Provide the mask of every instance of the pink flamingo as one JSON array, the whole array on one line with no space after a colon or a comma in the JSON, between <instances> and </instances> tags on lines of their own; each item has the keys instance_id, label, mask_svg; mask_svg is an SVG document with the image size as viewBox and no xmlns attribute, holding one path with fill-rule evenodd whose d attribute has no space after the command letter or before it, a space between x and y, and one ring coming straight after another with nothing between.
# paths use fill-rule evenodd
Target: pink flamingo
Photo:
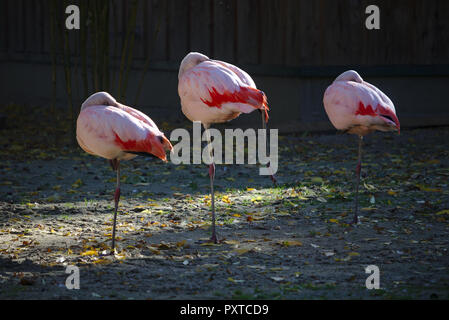
<instances>
[{"instance_id":1,"label":"pink flamingo","mask_svg":"<svg viewBox=\"0 0 449 320\"><path fill-rule=\"evenodd\" d=\"M223 123L234 119L243 113L250 113L256 110L261 111L263 128L268 120L268 107L266 95L262 91L258 90L252 78L244 71L233 65L220 61L210 59L201 53L191 52L181 62L178 78L178 91L181 101L182 111L187 118L192 121L200 121L205 128L209 146L211 145L211 138L208 130L213 123ZM209 167L212 215L212 234L211 241L217 243L215 227L214 183L215 169L212 150L209 150L212 161Z\"/></svg>"},{"instance_id":2,"label":"pink flamingo","mask_svg":"<svg viewBox=\"0 0 449 320\"><path fill-rule=\"evenodd\" d=\"M360 178L362 153L362 144L364 136L376 130L387 132L388 131L396 131L400 132L400 124L395 112L395 108L393 103L384 93L374 86L364 81L356 71L350 70L340 75L326 91L324 95L324 104L325 110L330 120L336 129L344 131L351 134L355 134L359 136L358 162L356 168L356 188L354 224L358 223L358 198Z\"/></svg>"},{"instance_id":3,"label":"pink flamingo","mask_svg":"<svg viewBox=\"0 0 449 320\"><path fill-rule=\"evenodd\" d=\"M170 142L151 119L143 113L137 110L119 103L108 92L98 92L89 97L82 105L80 113L77 121L77 140L81 148L88 153L108 159L113 169L117 174L117 185L114 197L115 204L112 241L112 253L114 253L115 245L115 239L116 219L120 195L120 161L133 159L138 155L157 157L166 162L166 151L172 150L172 146Z\"/></svg>"}]
</instances>

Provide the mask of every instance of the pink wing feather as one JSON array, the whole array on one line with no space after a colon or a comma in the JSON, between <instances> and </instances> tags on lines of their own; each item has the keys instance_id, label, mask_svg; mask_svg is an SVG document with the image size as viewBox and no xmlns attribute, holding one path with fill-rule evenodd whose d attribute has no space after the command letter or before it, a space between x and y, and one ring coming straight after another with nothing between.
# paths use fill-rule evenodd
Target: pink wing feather
<instances>
[{"instance_id":1,"label":"pink wing feather","mask_svg":"<svg viewBox=\"0 0 449 320\"><path fill-rule=\"evenodd\" d=\"M248 74L236 67L220 61L209 61L203 62L186 72L179 81L179 92L183 107L183 111L190 120L195 121L202 121L206 123L215 122L223 122L234 118L241 113L249 113L257 109L261 109L265 108L266 118L268 121L268 106L266 97L264 93L256 88L254 82Z\"/></svg>"},{"instance_id":2,"label":"pink wing feather","mask_svg":"<svg viewBox=\"0 0 449 320\"><path fill-rule=\"evenodd\" d=\"M113 159L126 160L135 157L126 151L150 153L166 161L165 150L171 150L172 146L168 140L149 117L137 110L117 103L115 106L95 105L85 106L80 113L77 122L77 139L80 145L86 152L103 157L107 159Z\"/></svg>"},{"instance_id":3,"label":"pink wing feather","mask_svg":"<svg viewBox=\"0 0 449 320\"><path fill-rule=\"evenodd\" d=\"M399 121L396 115L394 104L384 93L374 86L362 80L354 81L346 79L341 80L337 79L326 91L323 100L326 112L330 120L335 127L340 130L348 130L354 127L362 128L360 132L369 132L374 130L389 131L396 127L398 131L400 127Z\"/></svg>"}]
</instances>

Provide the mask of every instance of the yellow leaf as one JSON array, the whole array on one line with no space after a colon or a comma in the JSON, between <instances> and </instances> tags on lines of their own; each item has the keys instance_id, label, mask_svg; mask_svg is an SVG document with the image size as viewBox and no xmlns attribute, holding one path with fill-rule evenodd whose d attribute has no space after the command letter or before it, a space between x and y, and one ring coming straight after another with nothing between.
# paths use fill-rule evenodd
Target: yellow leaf
<instances>
[{"instance_id":1,"label":"yellow leaf","mask_svg":"<svg viewBox=\"0 0 449 320\"><path fill-rule=\"evenodd\" d=\"M115 254L115 257L120 260L121 260L125 259L125 255L123 254Z\"/></svg>"},{"instance_id":2,"label":"yellow leaf","mask_svg":"<svg viewBox=\"0 0 449 320\"><path fill-rule=\"evenodd\" d=\"M235 252L240 255L244 254L250 251L250 249L246 248L241 248L243 249L238 249L232 250Z\"/></svg>"},{"instance_id":3,"label":"yellow leaf","mask_svg":"<svg viewBox=\"0 0 449 320\"><path fill-rule=\"evenodd\" d=\"M274 267L269 269L271 270L269 271L281 271L284 269L281 267Z\"/></svg>"},{"instance_id":4,"label":"yellow leaf","mask_svg":"<svg viewBox=\"0 0 449 320\"><path fill-rule=\"evenodd\" d=\"M288 240L290 241L283 241L279 243L282 246L288 247L289 246L302 246L302 242L293 240Z\"/></svg>"},{"instance_id":5,"label":"yellow leaf","mask_svg":"<svg viewBox=\"0 0 449 320\"><path fill-rule=\"evenodd\" d=\"M181 247L185 246L186 242L186 240L182 240L182 241L176 243L177 247Z\"/></svg>"},{"instance_id":6,"label":"yellow leaf","mask_svg":"<svg viewBox=\"0 0 449 320\"><path fill-rule=\"evenodd\" d=\"M227 244L231 245L235 245L239 244L239 241L233 240L225 240L224 243Z\"/></svg>"},{"instance_id":7,"label":"yellow leaf","mask_svg":"<svg viewBox=\"0 0 449 320\"><path fill-rule=\"evenodd\" d=\"M336 219L329 219L329 222L336 223L338 224L340 222Z\"/></svg>"},{"instance_id":8,"label":"yellow leaf","mask_svg":"<svg viewBox=\"0 0 449 320\"><path fill-rule=\"evenodd\" d=\"M351 256L359 256L360 254L356 252L349 252L348 255Z\"/></svg>"},{"instance_id":9,"label":"yellow leaf","mask_svg":"<svg viewBox=\"0 0 449 320\"><path fill-rule=\"evenodd\" d=\"M87 250L89 251L82 252L81 255L82 256L98 256L98 252L95 250Z\"/></svg>"},{"instance_id":10,"label":"yellow leaf","mask_svg":"<svg viewBox=\"0 0 449 320\"><path fill-rule=\"evenodd\" d=\"M441 192L441 189L433 188L428 187L420 184L417 184L416 187L418 187L421 191L432 192Z\"/></svg>"},{"instance_id":11,"label":"yellow leaf","mask_svg":"<svg viewBox=\"0 0 449 320\"><path fill-rule=\"evenodd\" d=\"M81 179L76 180L72 185L72 188L79 188L83 183Z\"/></svg>"},{"instance_id":12,"label":"yellow leaf","mask_svg":"<svg viewBox=\"0 0 449 320\"><path fill-rule=\"evenodd\" d=\"M160 253L160 251L152 247L149 247L149 250L154 254L155 254L159 255Z\"/></svg>"},{"instance_id":13,"label":"yellow leaf","mask_svg":"<svg viewBox=\"0 0 449 320\"><path fill-rule=\"evenodd\" d=\"M436 213L436 215L438 215L449 214L449 209L445 209L447 210L443 210Z\"/></svg>"},{"instance_id":14,"label":"yellow leaf","mask_svg":"<svg viewBox=\"0 0 449 320\"><path fill-rule=\"evenodd\" d=\"M231 204L231 201L227 195L222 197L222 201L226 203Z\"/></svg>"}]
</instances>

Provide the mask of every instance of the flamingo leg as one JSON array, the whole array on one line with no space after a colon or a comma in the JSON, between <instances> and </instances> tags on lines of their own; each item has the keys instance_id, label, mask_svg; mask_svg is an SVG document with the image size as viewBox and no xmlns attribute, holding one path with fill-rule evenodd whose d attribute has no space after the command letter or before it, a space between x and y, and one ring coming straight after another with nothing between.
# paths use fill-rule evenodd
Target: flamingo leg
<instances>
[{"instance_id":1,"label":"flamingo leg","mask_svg":"<svg viewBox=\"0 0 449 320\"><path fill-rule=\"evenodd\" d=\"M115 207L114 212L113 227L111 253L114 254L115 250L115 240L116 226L117 214L120 196L120 164L118 160L113 160L114 164L113 165L116 171L117 175L117 180L116 189L114 197Z\"/></svg>"},{"instance_id":2,"label":"flamingo leg","mask_svg":"<svg viewBox=\"0 0 449 320\"><path fill-rule=\"evenodd\" d=\"M355 205L354 218L352 223L357 225L358 221L358 200L359 192L360 176L362 165L362 152L363 136L359 136L358 160L357 162L356 171L356 186Z\"/></svg>"},{"instance_id":3,"label":"flamingo leg","mask_svg":"<svg viewBox=\"0 0 449 320\"><path fill-rule=\"evenodd\" d=\"M210 182L211 190L211 197L212 217L212 234L211 239L214 243L218 243L218 240L216 235L215 218L215 210L214 191L214 183L215 169L215 165L213 162L209 167Z\"/></svg>"},{"instance_id":4,"label":"flamingo leg","mask_svg":"<svg viewBox=\"0 0 449 320\"><path fill-rule=\"evenodd\" d=\"M262 127L265 132L266 132L267 126L266 127L265 111L259 109L261 113L262 117ZM271 173L270 177L274 185L276 185L277 184L277 180L275 176L272 174ZM267 145L266 150L268 150L268 139L267 141ZM267 166L270 167L270 163L268 163ZM268 131L266 136L268 137Z\"/></svg>"},{"instance_id":5,"label":"flamingo leg","mask_svg":"<svg viewBox=\"0 0 449 320\"><path fill-rule=\"evenodd\" d=\"M209 153L212 160L211 164L209 166L210 185L211 193L211 197L212 219L212 235L210 240L214 243L218 243L218 239L216 233L215 203L214 190L215 165L214 160L213 150L211 146L211 139L210 134L208 130L209 129L209 125L204 125L204 127L206 131L206 135L208 142Z\"/></svg>"}]
</instances>

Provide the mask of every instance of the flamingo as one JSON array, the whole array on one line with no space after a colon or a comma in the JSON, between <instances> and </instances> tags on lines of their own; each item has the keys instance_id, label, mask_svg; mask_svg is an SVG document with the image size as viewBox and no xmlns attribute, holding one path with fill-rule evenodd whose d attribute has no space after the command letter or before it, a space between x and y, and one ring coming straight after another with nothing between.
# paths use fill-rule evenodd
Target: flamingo
<instances>
[{"instance_id":1,"label":"flamingo","mask_svg":"<svg viewBox=\"0 0 449 320\"><path fill-rule=\"evenodd\" d=\"M363 137L368 134L377 130L385 132L392 131L396 131L400 134L400 124L396 114L393 102L383 92L373 85L363 80L356 71L350 70L341 74L326 90L323 99L325 110L331 122L336 129L344 131L348 133L358 135L359 144L358 149L358 159L356 169L356 185L355 208L354 218L352 224L358 224L358 198L362 156L362 149Z\"/></svg>"},{"instance_id":2,"label":"flamingo","mask_svg":"<svg viewBox=\"0 0 449 320\"><path fill-rule=\"evenodd\" d=\"M108 160L113 170L116 171L117 177L116 188L114 196L115 207L114 212L112 243L112 253L115 253L115 234L117 213L120 195L120 161L132 159L139 155L156 157L166 162L166 151L171 151L173 147L170 142L158 128L154 122L146 115L138 110L122 104L118 102L107 92L99 92L90 96L82 105L77 121L76 137L81 148L86 152L90 154L102 157Z\"/></svg>"},{"instance_id":3,"label":"flamingo","mask_svg":"<svg viewBox=\"0 0 449 320\"><path fill-rule=\"evenodd\" d=\"M208 142L210 154L212 161L209 166L212 218L212 232L211 241L218 243L215 226L215 212L214 189L215 166L211 144L211 138L208 130L211 124L228 122L236 118L243 113L250 113L258 109L262 115L263 129L268 121L268 107L266 95L262 91L258 90L252 78L244 71L235 66L225 62L211 59L205 55L195 52L191 52L182 60L178 76L178 92L180 97L183 114L191 121L199 121L203 124ZM271 175L272 181L276 181L273 175Z\"/></svg>"}]
</instances>

